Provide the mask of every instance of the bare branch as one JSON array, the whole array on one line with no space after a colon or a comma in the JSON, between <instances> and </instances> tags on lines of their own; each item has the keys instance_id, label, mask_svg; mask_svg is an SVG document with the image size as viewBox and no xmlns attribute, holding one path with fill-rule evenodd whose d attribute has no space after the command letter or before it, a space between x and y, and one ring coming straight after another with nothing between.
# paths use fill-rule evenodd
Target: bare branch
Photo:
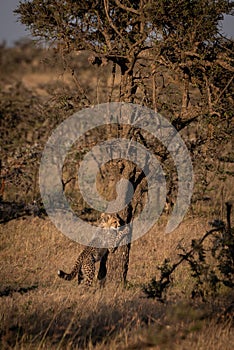
<instances>
[{"instance_id":1,"label":"bare branch","mask_svg":"<svg viewBox=\"0 0 234 350\"><path fill-rule=\"evenodd\" d=\"M104 0L104 6L106 15L110 25L119 37L124 41L124 38L120 32L117 28L113 23L113 22L110 17L109 12L109 2L108 0Z\"/></svg>"},{"instance_id":2,"label":"bare branch","mask_svg":"<svg viewBox=\"0 0 234 350\"><path fill-rule=\"evenodd\" d=\"M116 5L120 8L128 12L135 13L133 14L140 15L139 11L136 10L132 8L126 6L122 4L119 0L115 0Z\"/></svg>"},{"instance_id":3,"label":"bare branch","mask_svg":"<svg viewBox=\"0 0 234 350\"><path fill-rule=\"evenodd\" d=\"M219 95L215 101L215 104L218 103L218 102L224 93L228 88L232 82L234 78L234 75L233 75L228 82L224 88Z\"/></svg>"}]
</instances>

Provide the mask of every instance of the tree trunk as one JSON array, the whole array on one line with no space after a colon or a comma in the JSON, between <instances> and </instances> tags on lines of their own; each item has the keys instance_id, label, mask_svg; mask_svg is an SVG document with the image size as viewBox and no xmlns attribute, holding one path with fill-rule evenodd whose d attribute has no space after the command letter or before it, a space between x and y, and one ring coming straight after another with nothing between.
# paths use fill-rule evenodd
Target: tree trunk
<instances>
[{"instance_id":1,"label":"tree trunk","mask_svg":"<svg viewBox=\"0 0 234 350\"><path fill-rule=\"evenodd\" d=\"M183 77L184 83L182 96L182 100L181 113L182 116L187 114L188 107L190 99L189 92L189 84L190 78L189 74L185 73L184 74L184 79Z\"/></svg>"},{"instance_id":2,"label":"tree trunk","mask_svg":"<svg viewBox=\"0 0 234 350\"><path fill-rule=\"evenodd\" d=\"M122 245L116 250L114 254L109 255L107 267L108 275L108 281L111 281L115 283L125 285L127 276L129 261L129 257L131 246L131 244L127 242L131 235L131 229L128 235L123 241L124 245ZM127 203L127 199L129 191L129 183L121 179L119 183L119 189L117 195L117 199L113 205L110 201L107 212L118 212L118 208L124 208ZM126 223L129 215L128 210L124 209L121 218L122 223Z\"/></svg>"},{"instance_id":3,"label":"tree trunk","mask_svg":"<svg viewBox=\"0 0 234 350\"><path fill-rule=\"evenodd\" d=\"M135 94L137 89L137 85L134 82L134 78L133 74L132 69L130 69L128 70L123 72L123 69L122 72L121 78L120 93L120 101L122 102L126 102L133 103L135 98Z\"/></svg>"},{"instance_id":4,"label":"tree trunk","mask_svg":"<svg viewBox=\"0 0 234 350\"><path fill-rule=\"evenodd\" d=\"M117 197L115 201L111 201L108 206L107 212L112 212L119 215L121 222L121 226L131 223L137 204L134 200L127 204L129 201L128 199L130 187L130 181L135 192L138 185L136 175L136 165L130 162L127 162L123 160L118 160L118 174L115 174L115 179L120 180L117 185ZM128 235L123 240L120 247L112 254L107 254L102 260L100 264L99 275L98 273L99 279L107 275L107 283L112 282L119 284L126 285L129 262L129 258L131 246L131 237L132 233L131 224L130 226ZM137 87L134 82L134 77L133 68L135 63L134 59L129 66L124 65L122 68L120 65L121 73L121 79L119 101L133 103ZM116 136L119 138L126 138L130 141L133 136L132 129L126 128L122 128L121 133ZM113 189L109 191L113 193ZM123 208L120 211L119 208Z\"/></svg>"}]
</instances>

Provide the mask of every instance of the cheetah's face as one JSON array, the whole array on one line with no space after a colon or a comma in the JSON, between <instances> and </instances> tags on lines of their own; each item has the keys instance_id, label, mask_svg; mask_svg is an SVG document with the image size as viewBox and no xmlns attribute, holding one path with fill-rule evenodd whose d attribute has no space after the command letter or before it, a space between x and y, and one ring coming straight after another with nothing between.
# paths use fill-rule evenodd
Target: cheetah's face
<instances>
[{"instance_id":1,"label":"cheetah's face","mask_svg":"<svg viewBox=\"0 0 234 350\"><path fill-rule=\"evenodd\" d=\"M117 229L119 226L120 228L120 225L119 220L115 217L111 217L113 218L110 218L109 222L108 220L109 227Z\"/></svg>"},{"instance_id":2,"label":"cheetah's face","mask_svg":"<svg viewBox=\"0 0 234 350\"><path fill-rule=\"evenodd\" d=\"M104 228L112 228L117 229L120 225L118 218L116 216L112 216L108 214L103 213L101 216L100 226Z\"/></svg>"}]
</instances>

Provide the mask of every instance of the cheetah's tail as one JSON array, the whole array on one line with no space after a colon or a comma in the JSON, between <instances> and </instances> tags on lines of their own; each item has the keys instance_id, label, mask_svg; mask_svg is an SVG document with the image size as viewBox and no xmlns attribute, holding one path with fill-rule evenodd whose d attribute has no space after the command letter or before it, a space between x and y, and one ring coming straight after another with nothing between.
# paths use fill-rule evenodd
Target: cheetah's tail
<instances>
[{"instance_id":1,"label":"cheetah's tail","mask_svg":"<svg viewBox=\"0 0 234 350\"><path fill-rule=\"evenodd\" d=\"M58 270L58 275L59 277L69 281L74 279L76 275L76 273L71 273L69 274L61 270Z\"/></svg>"}]
</instances>

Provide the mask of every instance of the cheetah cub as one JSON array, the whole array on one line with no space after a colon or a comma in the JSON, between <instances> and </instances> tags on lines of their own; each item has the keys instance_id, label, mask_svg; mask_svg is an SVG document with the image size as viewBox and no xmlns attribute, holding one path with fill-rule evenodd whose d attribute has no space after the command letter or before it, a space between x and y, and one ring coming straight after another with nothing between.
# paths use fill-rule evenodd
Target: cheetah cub
<instances>
[{"instance_id":1,"label":"cheetah cub","mask_svg":"<svg viewBox=\"0 0 234 350\"><path fill-rule=\"evenodd\" d=\"M69 281L73 279L78 275L78 284L80 284L82 280L85 280L85 284L89 286L91 285L95 276L95 263L101 260L108 250L107 248L99 248L91 246L87 246L80 254L76 260L75 264L70 273L67 273L61 270L58 270L58 275L59 277ZM110 249L113 253L117 248L113 246L118 246L121 241L127 234L126 230L121 231L117 230L120 225L119 220L115 217L106 214L102 214L101 219L101 227L109 229L110 237L110 243L114 248ZM98 245L99 243L98 237L92 240L92 245Z\"/></svg>"}]
</instances>

